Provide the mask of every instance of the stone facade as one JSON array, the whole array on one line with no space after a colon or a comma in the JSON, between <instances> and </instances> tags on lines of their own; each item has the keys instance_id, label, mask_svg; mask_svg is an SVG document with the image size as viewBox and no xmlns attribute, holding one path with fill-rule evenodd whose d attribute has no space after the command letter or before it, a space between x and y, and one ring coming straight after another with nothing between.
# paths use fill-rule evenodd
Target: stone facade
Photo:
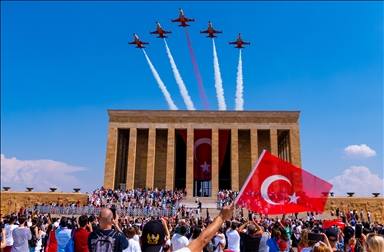
<instances>
[{"instance_id":1,"label":"stone facade","mask_svg":"<svg viewBox=\"0 0 384 252\"><path fill-rule=\"evenodd\" d=\"M363 198L361 197L329 197L325 206L324 212L330 213L332 208L335 210L338 208L344 213L348 212L351 210L356 210L359 215L361 209L363 209L365 222L367 219L367 211L370 210L371 214L371 223L376 221L380 223L384 223L384 198L380 197ZM360 219L360 214L359 217Z\"/></svg>"},{"instance_id":2,"label":"stone facade","mask_svg":"<svg viewBox=\"0 0 384 252\"><path fill-rule=\"evenodd\" d=\"M34 204L49 203L59 204L63 203L64 205L68 204L77 203L79 198L81 204L87 204L88 200L88 194L78 193L68 193L46 192L19 192L5 191L1 191L1 204L0 213L4 215L6 214L10 214L14 212L18 213L21 207L27 208L36 205Z\"/></svg>"},{"instance_id":3,"label":"stone facade","mask_svg":"<svg viewBox=\"0 0 384 252\"><path fill-rule=\"evenodd\" d=\"M212 162L211 167L212 171L211 196L215 195L219 189L219 181L231 181L226 183L234 190L240 190L248 175L252 169L264 148L276 156L281 149L280 138L280 132L288 132L285 142L289 142L284 153L290 153L286 160L301 168L300 140L298 118L299 120L300 111L143 111L121 110L109 110L109 123L104 183L104 188L125 188L130 189L139 187L160 188L173 188L177 185L175 180L176 172L176 160L180 154L176 143L179 132L185 130L185 166L180 169L185 169L185 179L181 183L192 196L195 184L193 175L194 155L194 130L209 129L212 133ZM226 173L226 178L220 177L219 172L219 130L229 130L230 134L228 141L230 145L227 150L230 156L229 161L230 172Z\"/></svg>"}]
</instances>

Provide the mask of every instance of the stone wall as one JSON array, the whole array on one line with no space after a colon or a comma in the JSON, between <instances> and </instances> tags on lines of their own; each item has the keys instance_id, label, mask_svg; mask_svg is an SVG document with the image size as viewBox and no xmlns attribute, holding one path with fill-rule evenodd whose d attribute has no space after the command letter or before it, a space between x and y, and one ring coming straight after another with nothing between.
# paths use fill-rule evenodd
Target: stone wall
<instances>
[{"instance_id":1,"label":"stone wall","mask_svg":"<svg viewBox=\"0 0 384 252\"><path fill-rule=\"evenodd\" d=\"M20 208L23 207L25 208L33 206L37 203L38 204L45 203L66 204L77 203L78 199L80 199L81 204L87 204L88 200L88 194L78 193L69 193L47 192L19 192L5 191L1 191L1 198L0 213L4 215L5 214L10 214L13 212L19 212Z\"/></svg>"},{"instance_id":2,"label":"stone wall","mask_svg":"<svg viewBox=\"0 0 384 252\"><path fill-rule=\"evenodd\" d=\"M357 211L359 214L362 208L364 212L364 218L367 218L366 214L369 209L371 213L371 222L376 221L380 223L384 223L384 198L380 197L364 197L366 198L360 197L329 197L325 206L325 212L330 213L332 208L336 210L337 207L344 213L348 212L352 209Z\"/></svg>"},{"instance_id":3,"label":"stone wall","mask_svg":"<svg viewBox=\"0 0 384 252\"><path fill-rule=\"evenodd\" d=\"M167 149L168 131L166 130L156 130L156 137L155 158L155 170L154 183L154 187L161 188L165 188L166 186L166 177L167 173L166 169L167 165Z\"/></svg>"}]
</instances>

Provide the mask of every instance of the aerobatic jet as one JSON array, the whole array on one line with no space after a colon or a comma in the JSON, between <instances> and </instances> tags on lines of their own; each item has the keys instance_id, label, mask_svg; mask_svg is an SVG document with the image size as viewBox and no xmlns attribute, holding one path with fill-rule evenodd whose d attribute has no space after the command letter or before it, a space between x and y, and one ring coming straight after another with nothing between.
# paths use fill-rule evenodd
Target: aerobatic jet
<instances>
[{"instance_id":1,"label":"aerobatic jet","mask_svg":"<svg viewBox=\"0 0 384 252\"><path fill-rule=\"evenodd\" d=\"M216 30L213 29L212 24L209 20L208 23L208 29L204 31L200 31L200 34L204 33L208 33L209 35L205 37L209 38L207 37L211 38L215 38L218 37L213 34L222 34L222 33L221 29L220 31Z\"/></svg>"},{"instance_id":2,"label":"aerobatic jet","mask_svg":"<svg viewBox=\"0 0 384 252\"><path fill-rule=\"evenodd\" d=\"M137 35L135 34L133 34L134 38L134 41L132 42L128 42L129 46L130 44L134 44L138 45L134 48L141 48L139 49L146 48L142 45L147 44L149 45L149 42L145 42L141 41Z\"/></svg>"},{"instance_id":3,"label":"aerobatic jet","mask_svg":"<svg viewBox=\"0 0 384 252\"><path fill-rule=\"evenodd\" d=\"M182 26L182 27L191 26L185 22L193 22L195 21L194 18L190 19L185 17L181 8L179 8L179 18L173 20L172 18L171 21L174 22L180 22L181 24L180 23L179 27Z\"/></svg>"},{"instance_id":4,"label":"aerobatic jet","mask_svg":"<svg viewBox=\"0 0 384 252\"><path fill-rule=\"evenodd\" d=\"M168 37L163 35L166 34L170 34L173 32L171 31L166 31L162 29L159 23L160 22L156 22L157 29L156 30L152 32L151 31L148 33L153 34L158 34L160 35L156 37L159 38L166 38Z\"/></svg>"},{"instance_id":5,"label":"aerobatic jet","mask_svg":"<svg viewBox=\"0 0 384 252\"><path fill-rule=\"evenodd\" d=\"M250 45L250 42L244 42L241 37L241 34L239 33L237 41L231 42L228 43L231 44L235 44L237 45L233 48L239 48L237 49L246 48L241 45Z\"/></svg>"}]
</instances>

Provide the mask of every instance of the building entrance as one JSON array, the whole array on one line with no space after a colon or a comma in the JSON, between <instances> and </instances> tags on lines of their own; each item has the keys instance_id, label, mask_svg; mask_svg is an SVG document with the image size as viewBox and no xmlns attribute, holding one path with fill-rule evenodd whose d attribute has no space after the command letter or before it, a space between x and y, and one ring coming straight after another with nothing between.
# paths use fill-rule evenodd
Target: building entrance
<instances>
[{"instance_id":1,"label":"building entrance","mask_svg":"<svg viewBox=\"0 0 384 252\"><path fill-rule=\"evenodd\" d=\"M211 197L212 195L212 181L195 181L194 186L194 196L203 197Z\"/></svg>"}]
</instances>

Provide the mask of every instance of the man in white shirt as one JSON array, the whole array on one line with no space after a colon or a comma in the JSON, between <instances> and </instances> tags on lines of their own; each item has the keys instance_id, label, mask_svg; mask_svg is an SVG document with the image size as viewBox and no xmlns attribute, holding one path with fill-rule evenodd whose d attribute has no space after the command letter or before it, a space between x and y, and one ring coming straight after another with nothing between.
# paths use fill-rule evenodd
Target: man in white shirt
<instances>
[{"instance_id":1,"label":"man in white shirt","mask_svg":"<svg viewBox=\"0 0 384 252\"><path fill-rule=\"evenodd\" d=\"M2 250L5 252L9 252L13 249L12 248L14 242L12 234L13 230L17 228L19 226L15 224L16 220L16 217L11 215L9 224L6 224L4 229L5 229L6 247Z\"/></svg>"},{"instance_id":2,"label":"man in white shirt","mask_svg":"<svg viewBox=\"0 0 384 252\"><path fill-rule=\"evenodd\" d=\"M187 228L186 225L182 225L181 227L180 225L180 234L178 233L174 234L171 240L171 251L175 251L177 250L185 247L188 246L189 242L187 238L185 236L187 232Z\"/></svg>"},{"instance_id":3,"label":"man in white shirt","mask_svg":"<svg viewBox=\"0 0 384 252\"><path fill-rule=\"evenodd\" d=\"M238 228L238 224L234 221L232 221L230 231L229 229L226 233L228 241L228 250L232 250L235 252L240 252L240 236L237 230Z\"/></svg>"}]
</instances>

